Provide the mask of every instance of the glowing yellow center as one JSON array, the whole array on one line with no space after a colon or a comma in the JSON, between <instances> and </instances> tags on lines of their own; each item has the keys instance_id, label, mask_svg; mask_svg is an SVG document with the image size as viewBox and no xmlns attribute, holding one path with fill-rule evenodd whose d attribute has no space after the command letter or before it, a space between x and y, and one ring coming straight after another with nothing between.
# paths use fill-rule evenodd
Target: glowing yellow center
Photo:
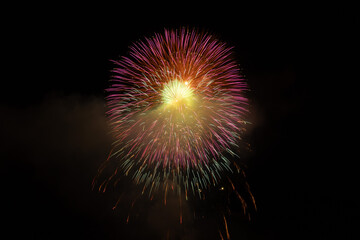
<instances>
[{"instance_id":1,"label":"glowing yellow center","mask_svg":"<svg viewBox=\"0 0 360 240\"><path fill-rule=\"evenodd\" d=\"M190 87L188 82L182 82L178 80L174 80L172 81L171 81L165 85L163 90L162 91L162 101L166 104L175 104L184 101L188 102L190 100L193 95L193 91Z\"/></svg>"}]
</instances>

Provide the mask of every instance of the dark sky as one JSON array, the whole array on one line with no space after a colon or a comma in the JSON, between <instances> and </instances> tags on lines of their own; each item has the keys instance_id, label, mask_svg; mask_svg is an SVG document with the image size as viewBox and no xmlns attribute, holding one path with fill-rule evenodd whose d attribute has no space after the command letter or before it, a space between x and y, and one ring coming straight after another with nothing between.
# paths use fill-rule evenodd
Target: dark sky
<instances>
[{"instance_id":1,"label":"dark sky","mask_svg":"<svg viewBox=\"0 0 360 240\"><path fill-rule=\"evenodd\" d=\"M334 236L351 239L351 233L347 231L351 218L351 204L346 206L338 200L345 191L332 167L333 162L325 157L324 151L328 151L320 145L324 122L319 118L327 109L321 108L319 90L326 80L318 77L315 70L322 67L319 62L327 48L325 41L330 30L336 34L336 21L330 21L332 14L323 14L321 8L313 9L307 6L279 6L248 8L242 5L230 6L175 6L164 9L153 6L139 10L139 6L113 5L100 8L96 6L54 6L33 6L14 7L6 20L14 24L4 26L6 55L10 67L4 70L10 73L2 89L1 104L1 168L3 208L10 233L15 237L34 239L145 239L160 239L166 236L167 229L172 229L173 239L219 239L218 235L211 235L210 229L215 225L211 219L180 225L171 221L171 199L167 210L157 203L139 208L142 218L125 225L123 214L111 209L116 199L112 193L101 194L91 190L91 182L100 164L106 159L111 143L105 118L104 99L112 65L110 61L128 53L128 45L165 28L194 27L214 33L234 48L237 59L244 69L251 91L248 96L252 104L253 126L247 137L252 149L246 158L248 182L257 201L258 211L253 214L253 220L248 222L234 216L229 223L232 239L329 239ZM333 14L343 14L340 9Z\"/></svg>"}]
</instances>

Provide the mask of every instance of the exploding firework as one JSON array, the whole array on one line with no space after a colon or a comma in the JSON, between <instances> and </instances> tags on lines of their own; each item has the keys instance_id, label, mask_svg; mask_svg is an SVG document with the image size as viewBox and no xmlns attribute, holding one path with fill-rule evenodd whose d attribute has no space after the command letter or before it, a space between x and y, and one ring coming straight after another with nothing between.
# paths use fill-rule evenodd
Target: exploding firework
<instances>
[{"instance_id":1,"label":"exploding firework","mask_svg":"<svg viewBox=\"0 0 360 240\"><path fill-rule=\"evenodd\" d=\"M224 175L239 169L237 162L239 146L244 127L247 108L247 100L244 94L247 88L244 78L233 56L232 49L211 35L183 28L179 30L165 30L163 34L156 34L152 37L131 45L129 57L123 57L115 63L111 85L107 90L108 115L115 141L109 159L116 160L112 175L99 187L105 189L107 184L116 179L119 174L131 177L135 183L141 185L143 193L146 189L149 194L160 189L166 192L170 189L180 194L185 193L186 199L189 193L200 196L202 191L217 185ZM108 165L109 160L100 168L99 173Z\"/></svg>"}]
</instances>

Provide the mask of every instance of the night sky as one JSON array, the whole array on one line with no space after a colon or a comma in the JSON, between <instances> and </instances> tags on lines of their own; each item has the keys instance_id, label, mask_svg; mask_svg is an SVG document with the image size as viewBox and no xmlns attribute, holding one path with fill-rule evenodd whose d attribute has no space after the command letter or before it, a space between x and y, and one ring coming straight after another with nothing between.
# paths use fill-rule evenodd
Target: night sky
<instances>
[{"instance_id":1,"label":"night sky","mask_svg":"<svg viewBox=\"0 0 360 240\"><path fill-rule=\"evenodd\" d=\"M127 206L121 206L115 211L111 210L117 197L113 189L103 194L92 190L91 183L100 165L107 157L111 148L111 139L105 116L104 97L113 66L110 60L127 54L129 44L167 28L193 27L210 32L234 47L237 60L242 67L251 91L247 94L250 100L253 124L246 137L252 149L245 156L247 179L256 200L258 210L252 212L252 221L243 220L239 206L232 206L235 212L229 219L230 239L329 239L337 235L344 239L352 239L350 224L355 203L350 201L344 204L341 200L348 190L341 180L345 174L335 166L341 165L341 158L330 159L332 145L322 146L327 124L321 116L330 109L320 107L324 100L319 89L330 82L317 72L324 66L319 63L329 48L325 40L330 36L337 36L337 21L330 21L332 14L322 14L322 10L299 6L289 7L275 6L250 9L242 5L230 6L164 6L166 10L153 6L145 7L140 11L137 6L111 5L100 8L96 6L32 6L14 7L6 22L13 23L4 27L6 37L5 42L8 75L1 96L1 183L5 228L14 239L167 239L220 239L213 218L180 224L173 220L172 198L166 208L157 202L139 207L135 212L141 216L126 224L124 216ZM190 211L193 206L189 202L183 211ZM339 9L334 15L343 13Z\"/></svg>"}]
</instances>

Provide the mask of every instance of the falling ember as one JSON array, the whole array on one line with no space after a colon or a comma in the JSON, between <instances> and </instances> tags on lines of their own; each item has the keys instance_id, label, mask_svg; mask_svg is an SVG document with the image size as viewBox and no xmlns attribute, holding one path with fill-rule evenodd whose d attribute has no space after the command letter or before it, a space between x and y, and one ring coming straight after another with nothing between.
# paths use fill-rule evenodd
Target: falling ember
<instances>
[{"instance_id":1,"label":"falling ember","mask_svg":"<svg viewBox=\"0 0 360 240\"><path fill-rule=\"evenodd\" d=\"M160 189L165 192L164 202L166 202L166 192L170 190L188 196L189 191L201 198L204 190L218 185L222 177L238 169L237 153L246 122L247 100L244 95L247 90L245 80L233 56L232 49L211 35L183 28L179 30L165 30L163 34L156 34L152 37L134 44L130 48L129 57L123 57L115 63L111 85L107 90L107 113L115 139L110 157L116 162L112 175L100 185L100 189L105 190L107 185L116 179L116 176L123 175L131 177L136 184L142 185L143 193L147 190L149 197L155 191ZM99 174L109 165L107 160L99 170Z\"/></svg>"},{"instance_id":2,"label":"falling ember","mask_svg":"<svg viewBox=\"0 0 360 240\"><path fill-rule=\"evenodd\" d=\"M227 220L226 222L226 218L227 217L223 216L225 228L226 230L226 235L228 240L230 239L230 235L228 229Z\"/></svg>"}]
</instances>

